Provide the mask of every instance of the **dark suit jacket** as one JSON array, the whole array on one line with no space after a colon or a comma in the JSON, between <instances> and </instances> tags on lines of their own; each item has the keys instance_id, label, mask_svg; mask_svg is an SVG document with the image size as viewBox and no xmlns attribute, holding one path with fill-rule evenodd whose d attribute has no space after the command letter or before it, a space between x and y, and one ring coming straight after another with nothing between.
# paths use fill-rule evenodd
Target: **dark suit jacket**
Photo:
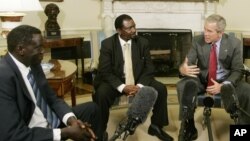
<instances>
[{"instance_id":1,"label":"dark suit jacket","mask_svg":"<svg viewBox=\"0 0 250 141\"><path fill-rule=\"evenodd\" d=\"M0 121L0 140L6 141L8 140L13 141L11 140L30 141L49 140L53 140L53 133L52 129L43 128L37 127L33 128L29 128L28 125L31 119L35 106L28 91L20 72L11 57L7 54L5 57L0 60L0 114L1 112ZM61 120L66 113L71 112L71 108L61 99L57 98L55 92L50 88L40 65L32 66L31 69L34 75L34 77L37 82L41 92L49 105L52 108Z\"/></svg>"},{"instance_id":2,"label":"dark suit jacket","mask_svg":"<svg viewBox=\"0 0 250 141\"><path fill-rule=\"evenodd\" d=\"M102 41L101 45L99 61L98 72L94 82L95 88L96 86L97 88L100 83L105 82L111 84L114 89L115 89L120 85L124 83L124 63L122 50L118 36L118 34L114 34L114 35ZM147 40L141 37L137 37L134 39L132 39L132 57L133 71L135 82L135 84L139 83L145 85L149 85L152 80L154 80L154 66L151 60L148 44Z\"/></svg>"},{"instance_id":3,"label":"dark suit jacket","mask_svg":"<svg viewBox=\"0 0 250 141\"><path fill-rule=\"evenodd\" d=\"M229 73L223 81L229 81L236 85L238 81L242 80L242 72L241 72L244 67L243 65L242 50L241 41L233 36L229 36L225 33L222 37L220 49L219 54L219 62L222 67L228 71L229 71ZM207 79L209 62L210 44L205 43L204 39L204 35L200 35L195 37L194 36L193 46L187 55L189 62L189 64L197 64L200 69L201 73L200 73L199 77L202 83L207 83Z\"/></svg>"}]
</instances>

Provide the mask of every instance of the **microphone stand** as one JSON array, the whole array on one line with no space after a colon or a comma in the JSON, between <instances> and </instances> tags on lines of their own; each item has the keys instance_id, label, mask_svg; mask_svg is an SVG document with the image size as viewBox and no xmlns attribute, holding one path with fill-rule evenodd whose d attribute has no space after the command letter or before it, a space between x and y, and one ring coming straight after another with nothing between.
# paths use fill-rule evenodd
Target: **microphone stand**
<instances>
[{"instance_id":1,"label":"microphone stand","mask_svg":"<svg viewBox=\"0 0 250 141\"><path fill-rule=\"evenodd\" d=\"M250 118L250 114L240 107L237 101L237 98L232 105L231 109L230 107L230 111L229 114L230 112L230 117L233 119L235 124L239 123L238 122L239 111L246 115L249 119Z\"/></svg>"},{"instance_id":2,"label":"microphone stand","mask_svg":"<svg viewBox=\"0 0 250 141\"><path fill-rule=\"evenodd\" d=\"M124 120L120 122L114 134L109 140L110 141L115 141L117 138L121 138L121 135L124 131L125 133L126 125L127 121L125 120Z\"/></svg>"},{"instance_id":3,"label":"microphone stand","mask_svg":"<svg viewBox=\"0 0 250 141\"><path fill-rule=\"evenodd\" d=\"M110 141L114 141L119 138L121 138L121 137L124 132L124 135L122 139L123 141L127 140L126 139L129 135L133 135L135 131L135 130L137 127L141 122L141 120L137 117L135 118L129 118L121 121L118 126L114 134L109 140Z\"/></svg>"},{"instance_id":4,"label":"microphone stand","mask_svg":"<svg viewBox=\"0 0 250 141\"><path fill-rule=\"evenodd\" d=\"M204 122L203 125L207 127L208 131L208 133L209 141L213 141L213 137L212 133L211 124L210 118L211 112L211 108L209 107L204 107L204 111L203 113L204 117L203 122Z\"/></svg>"},{"instance_id":5,"label":"microphone stand","mask_svg":"<svg viewBox=\"0 0 250 141\"><path fill-rule=\"evenodd\" d=\"M203 116L204 114L203 122L203 126L204 128L207 127L208 133L208 135L209 141L213 141L213 137L211 125L211 119L210 121L211 111L211 107L213 106L214 102L213 98L212 98L208 96L209 97L204 98L203 102L205 107L204 106Z\"/></svg>"}]
</instances>

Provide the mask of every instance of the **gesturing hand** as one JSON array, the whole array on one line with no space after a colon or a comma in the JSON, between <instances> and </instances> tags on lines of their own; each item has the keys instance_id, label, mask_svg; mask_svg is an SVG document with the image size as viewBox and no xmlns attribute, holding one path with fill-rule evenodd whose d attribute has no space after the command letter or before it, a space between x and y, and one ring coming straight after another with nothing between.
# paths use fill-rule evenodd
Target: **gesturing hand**
<instances>
[{"instance_id":1,"label":"gesturing hand","mask_svg":"<svg viewBox=\"0 0 250 141\"><path fill-rule=\"evenodd\" d=\"M221 84L217 82L213 79L211 79L213 83L213 85L207 87L206 90L207 93L213 95L220 93L222 84Z\"/></svg>"},{"instance_id":2,"label":"gesturing hand","mask_svg":"<svg viewBox=\"0 0 250 141\"><path fill-rule=\"evenodd\" d=\"M182 75L187 76L194 77L198 77L196 76L200 73L200 69L196 66L198 65L188 65L188 58L186 57L183 63L180 67L179 70Z\"/></svg>"}]
</instances>

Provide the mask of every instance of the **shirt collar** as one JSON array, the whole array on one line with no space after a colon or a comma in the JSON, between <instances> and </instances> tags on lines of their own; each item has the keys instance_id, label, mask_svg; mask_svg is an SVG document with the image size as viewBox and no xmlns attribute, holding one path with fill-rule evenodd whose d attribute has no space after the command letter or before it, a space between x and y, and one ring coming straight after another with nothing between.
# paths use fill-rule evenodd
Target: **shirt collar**
<instances>
[{"instance_id":1,"label":"shirt collar","mask_svg":"<svg viewBox=\"0 0 250 141\"><path fill-rule=\"evenodd\" d=\"M131 45L132 40L131 39L127 41L127 42L123 40L120 36L119 37L118 35L121 46L125 46L123 45L127 43Z\"/></svg>"},{"instance_id":2,"label":"shirt collar","mask_svg":"<svg viewBox=\"0 0 250 141\"><path fill-rule=\"evenodd\" d=\"M11 57L12 58L14 62L17 66L21 73L23 73L27 76L30 70L31 70L30 67L26 67L24 64L19 61L9 52L8 52Z\"/></svg>"},{"instance_id":3,"label":"shirt collar","mask_svg":"<svg viewBox=\"0 0 250 141\"><path fill-rule=\"evenodd\" d=\"M217 47L220 47L221 42L222 38L221 38L216 42L215 43Z\"/></svg>"}]
</instances>

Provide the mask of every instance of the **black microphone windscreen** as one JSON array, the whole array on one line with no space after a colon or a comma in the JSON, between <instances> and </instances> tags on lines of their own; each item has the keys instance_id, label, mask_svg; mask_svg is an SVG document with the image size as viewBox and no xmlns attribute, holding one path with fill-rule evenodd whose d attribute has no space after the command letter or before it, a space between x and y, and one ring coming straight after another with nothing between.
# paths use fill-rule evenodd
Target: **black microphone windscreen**
<instances>
[{"instance_id":1,"label":"black microphone windscreen","mask_svg":"<svg viewBox=\"0 0 250 141\"><path fill-rule=\"evenodd\" d=\"M158 93L153 87L145 86L141 88L140 88L137 94L135 94L135 96L128 110L127 114L128 118L139 118L141 121L142 124L146 119L148 114L155 103L156 99L157 99Z\"/></svg>"},{"instance_id":2,"label":"black microphone windscreen","mask_svg":"<svg viewBox=\"0 0 250 141\"><path fill-rule=\"evenodd\" d=\"M203 99L203 103L205 107L209 107L209 108L213 106L214 104L214 99L209 96L208 96Z\"/></svg>"},{"instance_id":3,"label":"black microphone windscreen","mask_svg":"<svg viewBox=\"0 0 250 141\"><path fill-rule=\"evenodd\" d=\"M183 90L182 103L184 107L187 107L192 109L195 105L196 98L195 100L198 90L198 89L195 83L195 81L190 81L186 82L186 84Z\"/></svg>"},{"instance_id":4,"label":"black microphone windscreen","mask_svg":"<svg viewBox=\"0 0 250 141\"><path fill-rule=\"evenodd\" d=\"M222 99L225 110L230 113L230 112L234 111L234 105L238 106L239 104L238 98L237 98L234 86L231 84L223 84L221 88L221 99Z\"/></svg>"}]
</instances>

